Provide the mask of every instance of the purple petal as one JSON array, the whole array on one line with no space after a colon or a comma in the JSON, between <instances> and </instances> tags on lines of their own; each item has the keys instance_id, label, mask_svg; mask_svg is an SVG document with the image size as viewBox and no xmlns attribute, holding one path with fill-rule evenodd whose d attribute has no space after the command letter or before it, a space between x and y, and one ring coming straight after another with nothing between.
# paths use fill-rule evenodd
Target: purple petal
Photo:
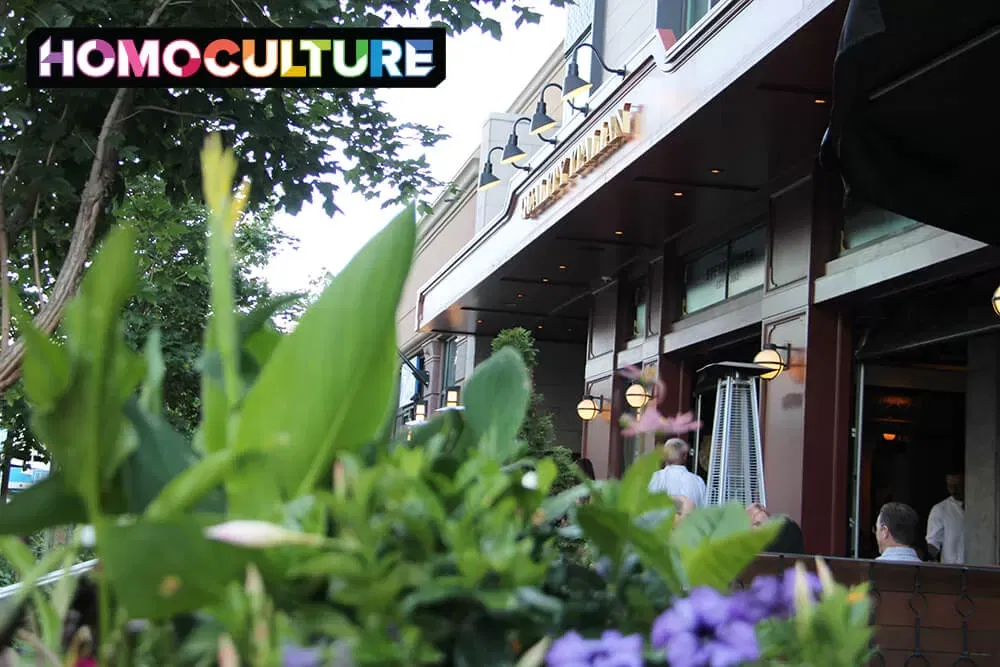
<instances>
[{"instance_id":1,"label":"purple petal","mask_svg":"<svg viewBox=\"0 0 1000 667\"><path fill-rule=\"evenodd\" d=\"M691 633L684 633L673 637L666 647L666 656L670 667L699 667L704 664L705 653L695 635Z\"/></svg>"},{"instance_id":2,"label":"purple petal","mask_svg":"<svg viewBox=\"0 0 1000 667\"><path fill-rule=\"evenodd\" d=\"M661 614L654 622L651 633L651 643L655 648L664 649L676 636L696 632L698 625L698 617L695 607L689 599L682 599L675 602L672 607Z\"/></svg>"},{"instance_id":3,"label":"purple petal","mask_svg":"<svg viewBox=\"0 0 1000 667\"><path fill-rule=\"evenodd\" d=\"M282 655L282 667L320 667L321 663L321 654L318 649L314 649L299 647L292 645L287 645L283 648Z\"/></svg>"},{"instance_id":4,"label":"purple petal","mask_svg":"<svg viewBox=\"0 0 1000 667\"><path fill-rule=\"evenodd\" d=\"M576 665L588 665L593 654L596 642L586 640L578 632L570 631L553 642L546 655L546 661L549 667L572 667Z\"/></svg>"}]
</instances>

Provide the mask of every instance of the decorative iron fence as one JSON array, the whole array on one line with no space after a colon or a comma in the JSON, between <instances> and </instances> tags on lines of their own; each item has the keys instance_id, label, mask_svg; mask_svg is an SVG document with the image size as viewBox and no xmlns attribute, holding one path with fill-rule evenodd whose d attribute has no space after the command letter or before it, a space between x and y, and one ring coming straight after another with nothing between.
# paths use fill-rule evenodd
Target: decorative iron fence
<instances>
[{"instance_id":1,"label":"decorative iron fence","mask_svg":"<svg viewBox=\"0 0 1000 667\"><path fill-rule=\"evenodd\" d=\"M935 564L894 563L840 558L825 558L838 582L849 585L868 581L873 599L873 619L877 652L870 665L881 667L1000 667L1000 568L951 566ZM735 584L741 588L760 574L778 574L801 560L812 570L813 557L763 555L752 564Z\"/></svg>"}]
</instances>

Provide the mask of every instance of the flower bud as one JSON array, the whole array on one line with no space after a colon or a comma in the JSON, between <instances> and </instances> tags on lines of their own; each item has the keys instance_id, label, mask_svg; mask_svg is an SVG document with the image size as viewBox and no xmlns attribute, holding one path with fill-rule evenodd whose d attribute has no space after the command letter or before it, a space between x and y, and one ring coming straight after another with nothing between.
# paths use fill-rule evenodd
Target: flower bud
<instances>
[{"instance_id":1,"label":"flower bud","mask_svg":"<svg viewBox=\"0 0 1000 667\"><path fill-rule=\"evenodd\" d=\"M219 667L240 667L240 660L235 646L232 640L229 636L224 634L219 637L218 644L218 663Z\"/></svg>"},{"instance_id":2,"label":"flower bud","mask_svg":"<svg viewBox=\"0 0 1000 667\"><path fill-rule=\"evenodd\" d=\"M318 535L293 531L272 523L254 520L234 520L212 526L205 529L204 534L209 539L249 548L263 548L288 545L317 545L322 541Z\"/></svg>"},{"instance_id":3,"label":"flower bud","mask_svg":"<svg viewBox=\"0 0 1000 667\"><path fill-rule=\"evenodd\" d=\"M817 574L820 580L825 595L830 595L836 590L836 583L829 568L821 557L815 557Z\"/></svg>"}]
</instances>

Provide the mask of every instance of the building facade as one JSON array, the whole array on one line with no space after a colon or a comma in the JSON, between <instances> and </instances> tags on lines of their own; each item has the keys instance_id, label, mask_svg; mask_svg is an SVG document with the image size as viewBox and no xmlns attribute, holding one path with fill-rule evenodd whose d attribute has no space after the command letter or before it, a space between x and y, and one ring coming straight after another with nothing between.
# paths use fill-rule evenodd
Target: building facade
<instances>
[{"instance_id":1,"label":"building facade","mask_svg":"<svg viewBox=\"0 0 1000 667\"><path fill-rule=\"evenodd\" d=\"M593 84L588 93L557 110L559 95L552 90L543 98L562 123L520 163L528 169L496 174L504 183L474 196L477 214L465 240L427 264L404 301L400 332L422 342L465 337L465 374L487 351L489 337L508 325L531 328L566 356L552 374L573 388L576 399L594 396L601 409L597 418L583 423L578 448L602 477L618 476L653 442L624 439L615 425L628 408L621 368L654 365L668 390L659 399L666 414L696 409L706 424L696 441L702 452L714 425L715 386L697 372L709 363L750 361L767 345L781 355L785 370L771 380L760 380L759 417L769 509L800 521L809 552L837 556L871 556L871 529L880 504L890 499L910 503L924 516L944 494L944 473L966 472L966 555L970 564L997 564L1000 545L998 446L1000 430L1000 322L990 302L1000 276L997 249L856 201L818 161L818 151L830 115L833 61L847 4L842 0L593 0L571 7L561 62L577 63L580 76ZM486 165L500 137L485 133L478 166ZM436 341L424 358L428 368L448 357ZM442 390L431 373L430 400ZM563 81L561 67L544 81Z\"/></svg>"}]
</instances>

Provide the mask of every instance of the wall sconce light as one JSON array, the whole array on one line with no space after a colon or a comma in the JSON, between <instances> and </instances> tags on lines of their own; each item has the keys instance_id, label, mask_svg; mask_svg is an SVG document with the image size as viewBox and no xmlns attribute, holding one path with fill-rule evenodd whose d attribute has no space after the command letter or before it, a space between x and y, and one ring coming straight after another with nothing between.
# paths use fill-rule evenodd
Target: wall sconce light
<instances>
[{"instance_id":1,"label":"wall sconce light","mask_svg":"<svg viewBox=\"0 0 1000 667\"><path fill-rule=\"evenodd\" d=\"M554 145L558 143L555 139L540 137L541 133L558 126L558 122L552 118L547 113L547 108L544 99L545 92L551 88L563 89L558 83L548 83L541 89L535 111L530 120L529 133L540 138L547 143Z\"/></svg>"},{"instance_id":2,"label":"wall sconce light","mask_svg":"<svg viewBox=\"0 0 1000 667\"><path fill-rule=\"evenodd\" d=\"M890 442L895 441L897 438L897 434L893 433L883 433L882 436L883 440Z\"/></svg>"},{"instance_id":3,"label":"wall sconce light","mask_svg":"<svg viewBox=\"0 0 1000 667\"><path fill-rule=\"evenodd\" d=\"M437 412L454 411L461 411L465 408L459 404L460 398L460 387L454 386L446 389L444 393L444 406L438 409Z\"/></svg>"},{"instance_id":4,"label":"wall sconce light","mask_svg":"<svg viewBox=\"0 0 1000 667\"><path fill-rule=\"evenodd\" d=\"M625 393L625 399L627 404L631 407L637 409L643 408L653 397L651 393L647 391L646 387L639 383L635 383L628 387Z\"/></svg>"},{"instance_id":5,"label":"wall sconce light","mask_svg":"<svg viewBox=\"0 0 1000 667\"><path fill-rule=\"evenodd\" d=\"M765 380L771 380L779 376L788 367L791 353L791 345L778 346L773 344L767 344L754 356L753 363L771 369L763 373L759 377ZM784 358L781 354L782 349L786 353Z\"/></svg>"},{"instance_id":6,"label":"wall sconce light","mask_svg":"<svg viewBox=\"0 0 1000 667\"><path fill-rule=\"evenodd\" d=\"M427 405L424 401L420 403L417 403L414 407L414 422L422 422L426 421L427 413Z\"/></svg>"},{"instance_id":7,"label":"wall sconce light","mask_svg":"<svg viewBox=\"0 0 1000 667\"><path fill-rule=\"evenodd\" d=\"M562 97L563 101L571 100L587 92L592 87L592 83L581 78L579 72L579 66L577 62L577 52L585 46L591 49L602 68L606 71L623 77L627 74L626 70L609 68L603 60L598 50L591 43L581 43L574 48L571 54L566 76L562 88L563 93Z\"/></svg>"},{"instance_id":8,"label":"wall sconce light","mask_svg":"<svg viewBox=\"0 0 1000 667\"><path fill-rule=\"evenodd\" d=\"M514 121L507 142L500 160L501 164L513 164L527 157L527 153L520 148L518 144L517 131L518 124L531 120L526 117L520 117Z\"/></svg>"},{"instance_id":9,"label":"wall sconce light","mask_svg":"<svg viewBox=\"0 0 1000 667\"><path fill-rule=\"evenodd\" d=\"M501 182L499 178L494 175L492 167L492 156L494 151L502 150L499 146L492 147L489 151L479 179L478 191L483 191L492 187Z\"/></svg>"},{"instance_id":10,"label":"wall sconce light","mask_svg":"<svg viewBox=\"0 0 1000 667\"><path fill-rule=\"evenodd\" d=\"M597 417L603 410L603 397L599 396L595 397L591 396L586 396L577 404L577 415L584 421L590 422Z\"/></svg>"},{"instance_id":11,"label":"wall sconce light","mask_svg":"<svg viewBox=\"0 0 1000 667\"><path fill-rule=\"evenodd\" d=\"M1000 317L1000 287L999 285L993 294L992 301L992 306L995 313Z\"/></svg>"}]
</instances>

